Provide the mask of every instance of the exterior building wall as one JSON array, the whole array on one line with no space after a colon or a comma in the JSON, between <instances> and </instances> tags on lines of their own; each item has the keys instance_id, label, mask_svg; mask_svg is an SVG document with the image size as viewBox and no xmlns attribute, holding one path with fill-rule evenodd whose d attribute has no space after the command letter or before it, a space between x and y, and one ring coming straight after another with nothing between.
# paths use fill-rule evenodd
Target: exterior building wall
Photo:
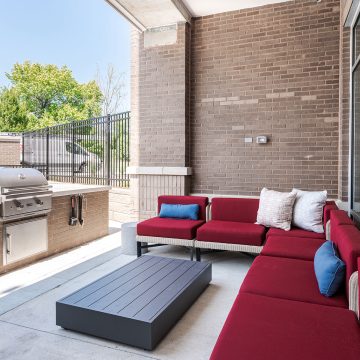
<instances>
[{"instance_id":1,"label":"exterior building wall","mask_svg":"<svg viewBox=\"0 0 360 360\"><path fill-rule=\"evenodd\" d=\"M21 141L20 137L10 136L0 136L0 165L19 165L20 163L20 141Z\"/></svg>"},{"instance_id":2,"label":"exterior building wall","mask_svg":"<svg viewBox=\"0 0 360 360\"><path fill-rule=\"evenodd\" d=\"M189 138L190 114L190 27L187 23L153 30L143 33L133 30L132 35L132 72L131 85L132 91L131 98L132 110L131 167L137 170L131 174L130 191L134 208L131 212L138 219L144 219L156 215L157 196L163 194L187 194L189 190L188 182L188 175L182 175L190 160ZM125 219L123 211L114 211L109 215L113 218ZM124 208L123 204L118 203L118 208Z\"/></svg>"},{"instance_id":3,"label":"exterior building wall","mask_svg":"<svg viewBox=\"0 0 360 360\"><path fill-rule=\"evenodd\" d=\"M287 2L196 18L189 25L177 24L176 42L169 43L170 34L162 45L145 39L146 33L133 32L132 87L132 167L151 168L171 167L176 168L191 168L192 175L184 177L179 182L168 174L158 177L161 173L138 173L131 175L131 187L140 219L152 216L155 212L157 195L163 193L195 193L243 196L257 196L263 186L284 191L297 187L310 190L327 189L330 197L346 201L348 184L349 118L349 30L342 27L345 6L340 8L340 0L329 0L318 3L312 0ZM267 135L267 144L256 144L256 136ZM157 186L167 181L177 186Z\"/></svg>"},{"instance_id":4,"label":"exterior building wall","mask_svg":"<svg viewBox=\"0 0 360 360\"><path fill-rule=\"evenodd\" d=\"M138 91L139 95L139 156L138 166L175 166L182 167L187 166L188 153L186 135L188 124L188 112L186 106L188 94L187 80L189 69L185 54L187 44L188 24L178 24L177 29L177 37L176 42L172 44L148 46L144 45L144 33L140 35Z\"/></svg>"},{"instance_id":5,"label":"exterior building wall","mask_svg":"<svg viewBox=\"0 0 360 360\"><path fill-rule=\"evenodd\" d=\"M137 219L136 205L132 190L128 189L118 188L114 188L109 191L109 219L115 221L123 223L129 221L136 221Z\"/></svg>"},{"instance_id":6,"label":"exterior building wall","mask_svg":"<svg viewBox=\"0 0 360 360\"><path fill-rule=\"evenodd\" d=\"M340 9L338 0L331 0L318 3L311 0L295 1L197 18L192 23L191 140L192 192L249 195L258 195L263 186L285 191L295 187L312 190L327 189L330 197L338 197L339 98L339 65ZM260 135L268 136L269 142L263 145L257 144L255 138ZM246 138L252 138L252 142L245 142Z\"/></svg>"}]
</instances>

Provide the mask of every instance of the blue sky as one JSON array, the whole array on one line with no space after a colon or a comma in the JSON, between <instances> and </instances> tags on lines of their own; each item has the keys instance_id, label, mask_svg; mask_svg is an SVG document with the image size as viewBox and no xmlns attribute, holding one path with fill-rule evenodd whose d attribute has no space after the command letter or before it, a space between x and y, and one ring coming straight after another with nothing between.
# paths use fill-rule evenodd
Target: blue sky
<instances>
[{"instance_id":1,"label":"blue sky","mask_svg":"<svg viewBox=\"0 0 360 360\"><path fill-rule=\"evenodd\" d=\"M124 109L128 110L130 106L130 25L125 19L103 0L0 0L0 87L9 84L4 73L10 71L14 63L26 61L55 64L59 66L66 65L72 70L75 78L80 82L86 82L95 78L98 66L103 73L105 72L109 63L113 64L118 71L125 73L127 98L124 104Z\"/></svg>"}]
</instances>

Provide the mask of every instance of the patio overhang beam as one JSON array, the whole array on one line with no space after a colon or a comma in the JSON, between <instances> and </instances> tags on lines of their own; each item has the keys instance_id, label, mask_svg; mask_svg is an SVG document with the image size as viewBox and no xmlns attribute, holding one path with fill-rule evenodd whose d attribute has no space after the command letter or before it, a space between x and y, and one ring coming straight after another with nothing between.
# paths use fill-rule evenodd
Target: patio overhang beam
<instances>
[{"instance_id":1,"label":"patio overhang beam","mask_svg":"<svg viewBox=\"0 0 360 360\"><path fill-rule=\"evenodd\" d=\"M136 0L106 0L106 2L127 19L139 30L143 32L150 29L163 27L179 23L190 22L192 17L190 13L187 9L182 0L142 0L144 1Z\"/></svg>"},{"instance_id":2,"label":"patio overhang beam","mask_svg":"<svg viewBox=\"0 0 360 360\"><path fill-rule=\"evenodd\" d=\"M117 0L104 0L117 11L121 14L134 25L137 29L141 31L145 31L147 28L131 13Z\"/></svg>"}]
</instances>

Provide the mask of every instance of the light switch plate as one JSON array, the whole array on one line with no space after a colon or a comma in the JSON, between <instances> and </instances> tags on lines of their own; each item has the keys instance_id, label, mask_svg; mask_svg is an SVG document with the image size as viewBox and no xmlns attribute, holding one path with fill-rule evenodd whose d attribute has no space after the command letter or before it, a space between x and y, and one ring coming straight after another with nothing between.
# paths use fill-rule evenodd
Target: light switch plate
<instances>
[{"instance_id":1,"label":"light switch plate","mask_svg":"<svg viewBox=\"0 0 360 360\"><path fill-rule=\"evenodd\" d=\"M257 136L256 138L256 142L259 144L265 144L269 141L268 140L267 136Z\"/></svg>"}]
</instances>

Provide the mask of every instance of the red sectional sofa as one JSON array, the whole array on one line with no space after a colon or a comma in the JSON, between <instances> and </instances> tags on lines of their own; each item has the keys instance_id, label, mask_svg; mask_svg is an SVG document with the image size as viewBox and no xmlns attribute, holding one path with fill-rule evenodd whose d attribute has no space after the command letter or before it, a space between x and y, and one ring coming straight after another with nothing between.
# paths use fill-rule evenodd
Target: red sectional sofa
<instances>
[{"instance_id":1,"label":"red sectional sofa","mask_svg":"<svg viewBox=\"0 0 360 360\"><path fill-rule=\"evenodd\" d=\"M211 355L211 360L305 360L331 359L360 360L359 290L360 252L360 232L344 211L338 210L334 202L328 202L324 208L323 220L325 232L320 234L296 228L286 231L272 228L266 229L260 225L255 224L259 200L255 199L225 198L213 198L208 216L205 215L209 200L205 197L191 197L161 196L158 203L159 211L162 203L179 204L200 204L199 221L153 218L140 223L137 229L138 255L141 256L141 242L182 245L196 248L198 261L201 248L242 251L260 254L254 261L241 287ZM314 257L317 249L329 238L336 244L340 256L346 265L346 277L343 288L334 297L326 297L320 294L314 270Z\"/></svg>"},{"instance_id":2,"label":"red sectional sofa","mask_svg":"<svg viewBox=\"0 0 360 360\"><path fill-rule=\"evenodd\" d=\"M324 240L316 237L279 236L278 232L267 234L267 240L261 253L254 261L242 285L211 355L211 360L236 360L240 359L253 360L267 359L272 360L334 359L355 360L360 358L359 290L360 285L358 275L360 268L360 233L345 212L334 208L329 212L331 228L331 240L336 244L341 258L346 263L346 277L343 289L333 297L326 297L320 294L314 272L314 253ZM263 334L259 340L259 334Z\"/></svg>"}]
</instances>

